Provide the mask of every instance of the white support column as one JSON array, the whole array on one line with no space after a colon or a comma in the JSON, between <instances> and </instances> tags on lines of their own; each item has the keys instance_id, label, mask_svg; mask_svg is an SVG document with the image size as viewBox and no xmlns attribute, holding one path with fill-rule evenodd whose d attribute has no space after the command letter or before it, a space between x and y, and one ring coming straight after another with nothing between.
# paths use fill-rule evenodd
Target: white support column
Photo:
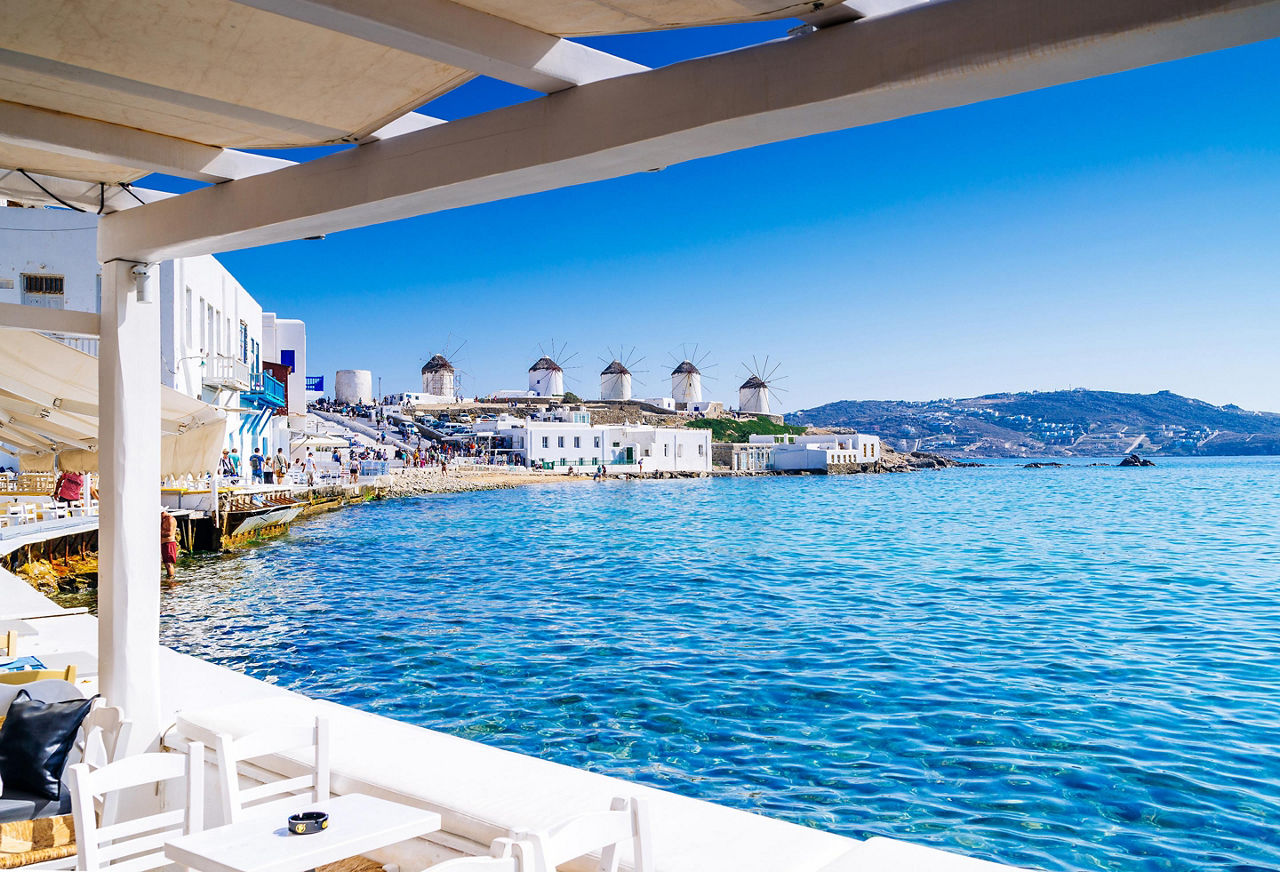
<instances>
[{"instance_id":1,"label":"white support column","mask_svg":"<svg viewBox=\"0 0 1280 872\"><path fill-rule=\"evenodd\" d=\"M103 266L99 370L99 453L101 493L99 535L99 655L101 691L109 704L121 707L133 724L134 751L153 745L161 730L158 687L160 571L159 486L161 475L160 372L160 320L158 304L138 302L130 261L111 261ZM151 282L159 282L153 266Z\"/></svg>"}]
</instances>

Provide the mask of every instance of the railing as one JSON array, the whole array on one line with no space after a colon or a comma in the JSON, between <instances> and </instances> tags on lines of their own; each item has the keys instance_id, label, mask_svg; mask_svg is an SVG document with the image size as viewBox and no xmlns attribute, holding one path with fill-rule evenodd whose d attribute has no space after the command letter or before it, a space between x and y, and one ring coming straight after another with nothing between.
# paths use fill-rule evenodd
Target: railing
<instances>
[{"instance_id":1,"label":"railing","mask_svg":"<svg viewBox=\"0 0 1280 872\"><path fill-rule=\"evenodd\" d=\"M277 408L285 407L286 401L285 386L278 380L268 373L264 371L252 376L250 389L254 399Z\"/></svg>"},{"instance_id":2,"label":"railing","mask_svg":"<svg viewBox=\"0 0 1280 872\"><path fill-rule=\"evenodd\" d=\"M221 355L210 355L205 361L204 371L202 375L202 382L207 385L238 390L249 390L252 382L249 364L235 358Z\"/></svg>"}]
</instances>

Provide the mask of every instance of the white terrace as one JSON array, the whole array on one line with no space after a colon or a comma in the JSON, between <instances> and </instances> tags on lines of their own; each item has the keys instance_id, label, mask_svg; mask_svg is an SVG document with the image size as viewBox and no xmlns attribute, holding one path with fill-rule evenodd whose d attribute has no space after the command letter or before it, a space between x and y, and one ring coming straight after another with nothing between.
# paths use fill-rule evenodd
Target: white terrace
<instances>
[{"instance_id":1,"label":"white terrace","mask_svg":"<svg viewBox=\"0 0 1280 872\"><path fill-rule=\"evenodd\" d=\"M158 311L147 284L157 262L310 236L634 173L757 145L967 104L1280 36L1280 0L860 0L796 3L776 0L0 0L0 196L23 203L67 206L101 214L98 256L103 265L102 316L0 305L0 326L100 338L94 435L77 429L74 448L94 457L101 477L100 618L56 617L37 645L95 645L103 693L132 719L137 748L154 747L177 710L206 707L211 700L280 699L279 709L333 710L335 787L357 783L372 791L419 799L427 783L456 849L466 851L530 817L544 821L553 807L578 808L619 788L577 773L291 695L160 649L157 504L163 430ZM938 865L933 853L885 859L878 847L663 794L653 823L660 871L924 868ZM793 37L653 70L577 43L573 38L766 19L795 19ZM539 99L446 123L430 116L430 101L479 74L542 92ZM220 728L248 729L265 707L243 706L182 721L193 740ZM0 392L45 421L69 411L64 398L36 388L27 397L0 373ZM178 197L132 185L155 172L205 184ZM318 145L347 146L303 163L255 152ZM0 576L2 612L16 611L12 579ZM843 169L839 156L815 155L815 164ZM360 748L396 749L395 756L361 755ZM699 838L725 848L698 850Z\"/></svg>"}]
</instances>

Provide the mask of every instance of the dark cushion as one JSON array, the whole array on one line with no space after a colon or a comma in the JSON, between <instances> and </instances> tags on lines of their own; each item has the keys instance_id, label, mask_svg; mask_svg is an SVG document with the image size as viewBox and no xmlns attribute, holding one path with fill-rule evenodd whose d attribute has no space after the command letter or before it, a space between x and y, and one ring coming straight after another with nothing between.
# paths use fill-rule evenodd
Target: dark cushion
<instances>
[{"instance_id":1,"label":"dark cushion","mask_svg":"<svg viewBox=\"0 0 1280 872\"><path fill-rule=\"evenodd\" d=\"M68 756L82 722L89 712L96 698L50 703L33 700L24 689L15 697L0 728L0 776L6 796L12 791L21 791L52 801L58 801L61 780Z\"/></svg>"},{"instance_id":2,"label":"dark cushion","mask_svg":"<svg viewBox=\"0 0 1280 872\"><path fill-rule=\"evenodd\" d=\"M63 815L71 813L70 793L64 786L56 800L52 800L26 792L6 789L0 797L0 824Z\"/></svg>"}]
</instances>

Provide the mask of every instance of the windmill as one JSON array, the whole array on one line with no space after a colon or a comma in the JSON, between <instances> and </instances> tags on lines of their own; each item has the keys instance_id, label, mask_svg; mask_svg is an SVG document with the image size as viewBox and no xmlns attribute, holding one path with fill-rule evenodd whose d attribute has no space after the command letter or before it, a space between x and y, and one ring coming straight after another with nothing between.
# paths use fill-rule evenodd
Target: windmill
<instances>
[{"instance_id":1,"label":"windmill","mask_svg":"<svg viewBox=\"0 0 1280 872\"><path fill-rule=\"evenodd\" d=\"M633 371L639 363L643 361L645 357L637 357L634 345L628 352L621 345L618 350L609 349L611 359L601 373L601 381L600 396L601 400L628 401L632 396Z\"/></svg>"},{"instance_id":2,"label":"windmill","mask_svg":"<svg viewBox=\"0 0 1280 872\"><path fill-rule=\"evenodd\" d=\"M563 396L565 392L565 369L577 354L566 355L567 344L561 344L558 348L554 339L550 342L549 351L540 344L538 349L543 355L528 369L529 391L539 397Z\"/></svg>"},{"instance_id":3,"label":"windmill","mask_svg":"<svg viewBox=\"0 0 1280 872\"><path fill-rule=\"evenodd\" d=\"M749 376L739 388L739 412L770 415L770 392L784 392L777 386L777 382L786 379L777 377L777 373L782 363L776 362L771 366L767 355L762 365L754 356L749 367L744 361L743 366Z\"/></svg>"},{"instance_id":4,"label":"windmill","mask_svg":"<svg viewBox=\"0 0 1280 872\"><path fill-rule=\"evenodd\" d=\"M687 346L682 346L681 354L671 373L671 396L677 407L693 405L703 402L702 383L709 353L698 354L698 345L694 346L691 354ZM672 359L676 359L673 354Z\"/></svg>"},{"instance_id":5,"label":"windmill","mask_svg":"<svg viewBox=\"0 0 1280 872\"><path fill-rule=\"evenodd\" d=\"M424 363L421 372L423 393L434 396L447 398L451 402L457 395L458 372L449 358L456 358L466 344L466 340L450 350L452 335L450 334L443 348Z\"/></svg>"}]
</instances>

